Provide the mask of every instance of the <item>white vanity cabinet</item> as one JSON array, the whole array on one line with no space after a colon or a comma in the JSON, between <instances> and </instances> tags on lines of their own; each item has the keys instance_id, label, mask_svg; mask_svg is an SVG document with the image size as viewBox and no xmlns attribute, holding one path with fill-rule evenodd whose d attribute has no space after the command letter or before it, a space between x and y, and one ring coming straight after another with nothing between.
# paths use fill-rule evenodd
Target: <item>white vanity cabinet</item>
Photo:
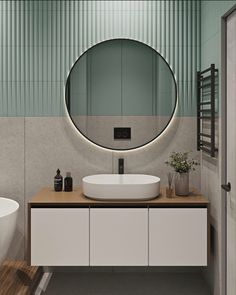
<instances>
[{"instance_id":1,"label":"white vanity cabinet","mask_svg":"<svg viewBox=\"0 0 236 295\"><path fill-rule=\"evenodd\" d=\"M207 266L207 231L208 227L207 218L207 208L149 208L149 266Z\"/></svg>"},{"instance_id":2,"label":"white vanity cabinet","mask_svg":"<svg viewBox=\"0 0 236 295\"><path fill-rule=\"evenodd\" d=\"M31 208L31 265L60 266L72 266L76 265L89 266L89 208Z\"/></svg>"},{"instance_id":3,"label":"white vanity cabinet","mask_svg":"<svg viewBox=\"0 0 236 295\"><path fill-rule=\"evenodd\" d=\"M163 188L160 197L153 200L143 202L127 201L98 201L85 198L80 188L72 192L55 192L45 187L28 205L29 237L29 260L30 265L54 266L206 266L209 246L209 231L208 212L209 204L208 200L199 194L184 197L166 198Z\"/></svg>"},{"instance_id":4,"label":"white vanity cabinet","mask_svg":"<svg viewBox=\"0 0 236 295\"><path fill-rule=\"evenodd\" d=\"M148 208L90 208L90 266L148 266Z\"/></svg>"}]
</instances>

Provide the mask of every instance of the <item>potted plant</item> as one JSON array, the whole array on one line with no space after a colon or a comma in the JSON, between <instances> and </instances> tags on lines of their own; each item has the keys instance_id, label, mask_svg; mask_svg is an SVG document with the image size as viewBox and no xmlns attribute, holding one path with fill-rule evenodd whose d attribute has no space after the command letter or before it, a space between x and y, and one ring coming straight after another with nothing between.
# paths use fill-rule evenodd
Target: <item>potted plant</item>
<instances>
[{"instance_id":1,"label":"potted plant","mask_svg":"<svg viewBox=\"0 0 236 295\"><path fill-rule=\"evenodd\" d=\"M175 180L175 194L178 195L188 195L189 193L189 173L192 169L194 171L196 166L199 165L199 162L193 159L189 159L188 156L189 156L189 152L172 152L172 153L169 158L169 160L165 162L168 166L172 167L176 173Z\"/></svg>"}]
</instances>

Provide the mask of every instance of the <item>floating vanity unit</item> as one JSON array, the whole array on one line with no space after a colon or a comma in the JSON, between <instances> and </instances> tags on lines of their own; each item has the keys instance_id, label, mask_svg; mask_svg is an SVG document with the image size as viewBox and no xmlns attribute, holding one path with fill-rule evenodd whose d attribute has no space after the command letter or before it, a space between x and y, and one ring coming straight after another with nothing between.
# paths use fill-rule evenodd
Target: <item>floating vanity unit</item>
<instances>
[{"instance_id":1,"label":"floating vanity unit","mask_svg":"<svg viewBox=\"0 0 236 295\"><path fill-rule=\"evenodd\" d=\"M209 203L207 199L198 193L193 193L187 197L166 198L165 190L161 188L159 197L151 200L99 200L87 199L79 188L72 192L55 192L51 189L44 187L28 204L29 224L29 256L31 265L56 266L206 266L209 246L208 239L209 226L208 219L208 209Z\"/></svg>"}]
</instances>

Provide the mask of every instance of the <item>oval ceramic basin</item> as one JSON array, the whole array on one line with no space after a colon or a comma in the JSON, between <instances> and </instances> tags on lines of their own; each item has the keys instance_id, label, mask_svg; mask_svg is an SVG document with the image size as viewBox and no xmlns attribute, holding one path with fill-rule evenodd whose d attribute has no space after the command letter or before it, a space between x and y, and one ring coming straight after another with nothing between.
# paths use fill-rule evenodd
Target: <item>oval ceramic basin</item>
<instances>
[{"instance_id":1,"label":"oval ceramic basin","mask_svg":"<svg viewBox=\"0 0 236 295\"><path fill-rule=\"evenodd\" d=\"M99 175L95 175L87 176L82 179L82 186L83 192L86 197L98 200L147 200L152 199L158 196L160 192L160 178L155 176L138 174L101 174Z\"/></svg>"}]
</instances>

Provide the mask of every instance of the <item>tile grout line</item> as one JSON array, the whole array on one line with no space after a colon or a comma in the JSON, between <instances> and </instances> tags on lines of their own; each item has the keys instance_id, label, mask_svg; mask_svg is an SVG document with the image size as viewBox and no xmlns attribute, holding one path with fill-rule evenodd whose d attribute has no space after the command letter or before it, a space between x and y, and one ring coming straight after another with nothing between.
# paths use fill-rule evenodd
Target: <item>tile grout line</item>
<instances>
[{"instance_id":1,"label":"tile grout line","mask_svg":"<svg viewBox=\"0 0 236 295\"><path fill-rule=\"evenodd\" d=\"M23 241L24 251L24 259L26 260L27 255L26 242L26 235L28 240L27 232L26 225L27 227L26 209L26 204L25 187L26 175L25 158L25 147L26 143L25 134L25 123L26 119L24 115L24 130L23 134L24 140L23 139L24 151L24 156L23 154L24 160L24 169L23 192L24 200L23 204L24 208L24 237Z\"/></svg>"},{"instance_id":2,"label":"tile grout line","mask_svg":"<svg viewBox=\"0 0 236 295\"><path fill-rule=\"evenodd\" d=\"M88 248L89 252L89 268L91 265L91 251L90 247L91 235L91 220L90 222L91 216L91 212L90 211L91 207L90 205L88 209L89 210L88 214L89 212L89 221L88 219L89 225L89 246L88 244L89 250Z\"/></svg>"},{"instance_id":3,"label":"tile grout line","mask_svg":"<svg viewBox=\"0 0 236 295\"><path fill-rule=\"evenodd\" d=\"M147 214L147 218L148 218L147 222L148 226L148 230L147 235L148 235L147 248L148 246L147 253L147 259L148 257L147 265L149 268L149 255L150 257L149 250L149 245L150 231L150 225L149 227L150 223L149 219L150 211L149 212L150 208L148 206L147 210L148 208Z\"/></svg>"}]
</instances>

